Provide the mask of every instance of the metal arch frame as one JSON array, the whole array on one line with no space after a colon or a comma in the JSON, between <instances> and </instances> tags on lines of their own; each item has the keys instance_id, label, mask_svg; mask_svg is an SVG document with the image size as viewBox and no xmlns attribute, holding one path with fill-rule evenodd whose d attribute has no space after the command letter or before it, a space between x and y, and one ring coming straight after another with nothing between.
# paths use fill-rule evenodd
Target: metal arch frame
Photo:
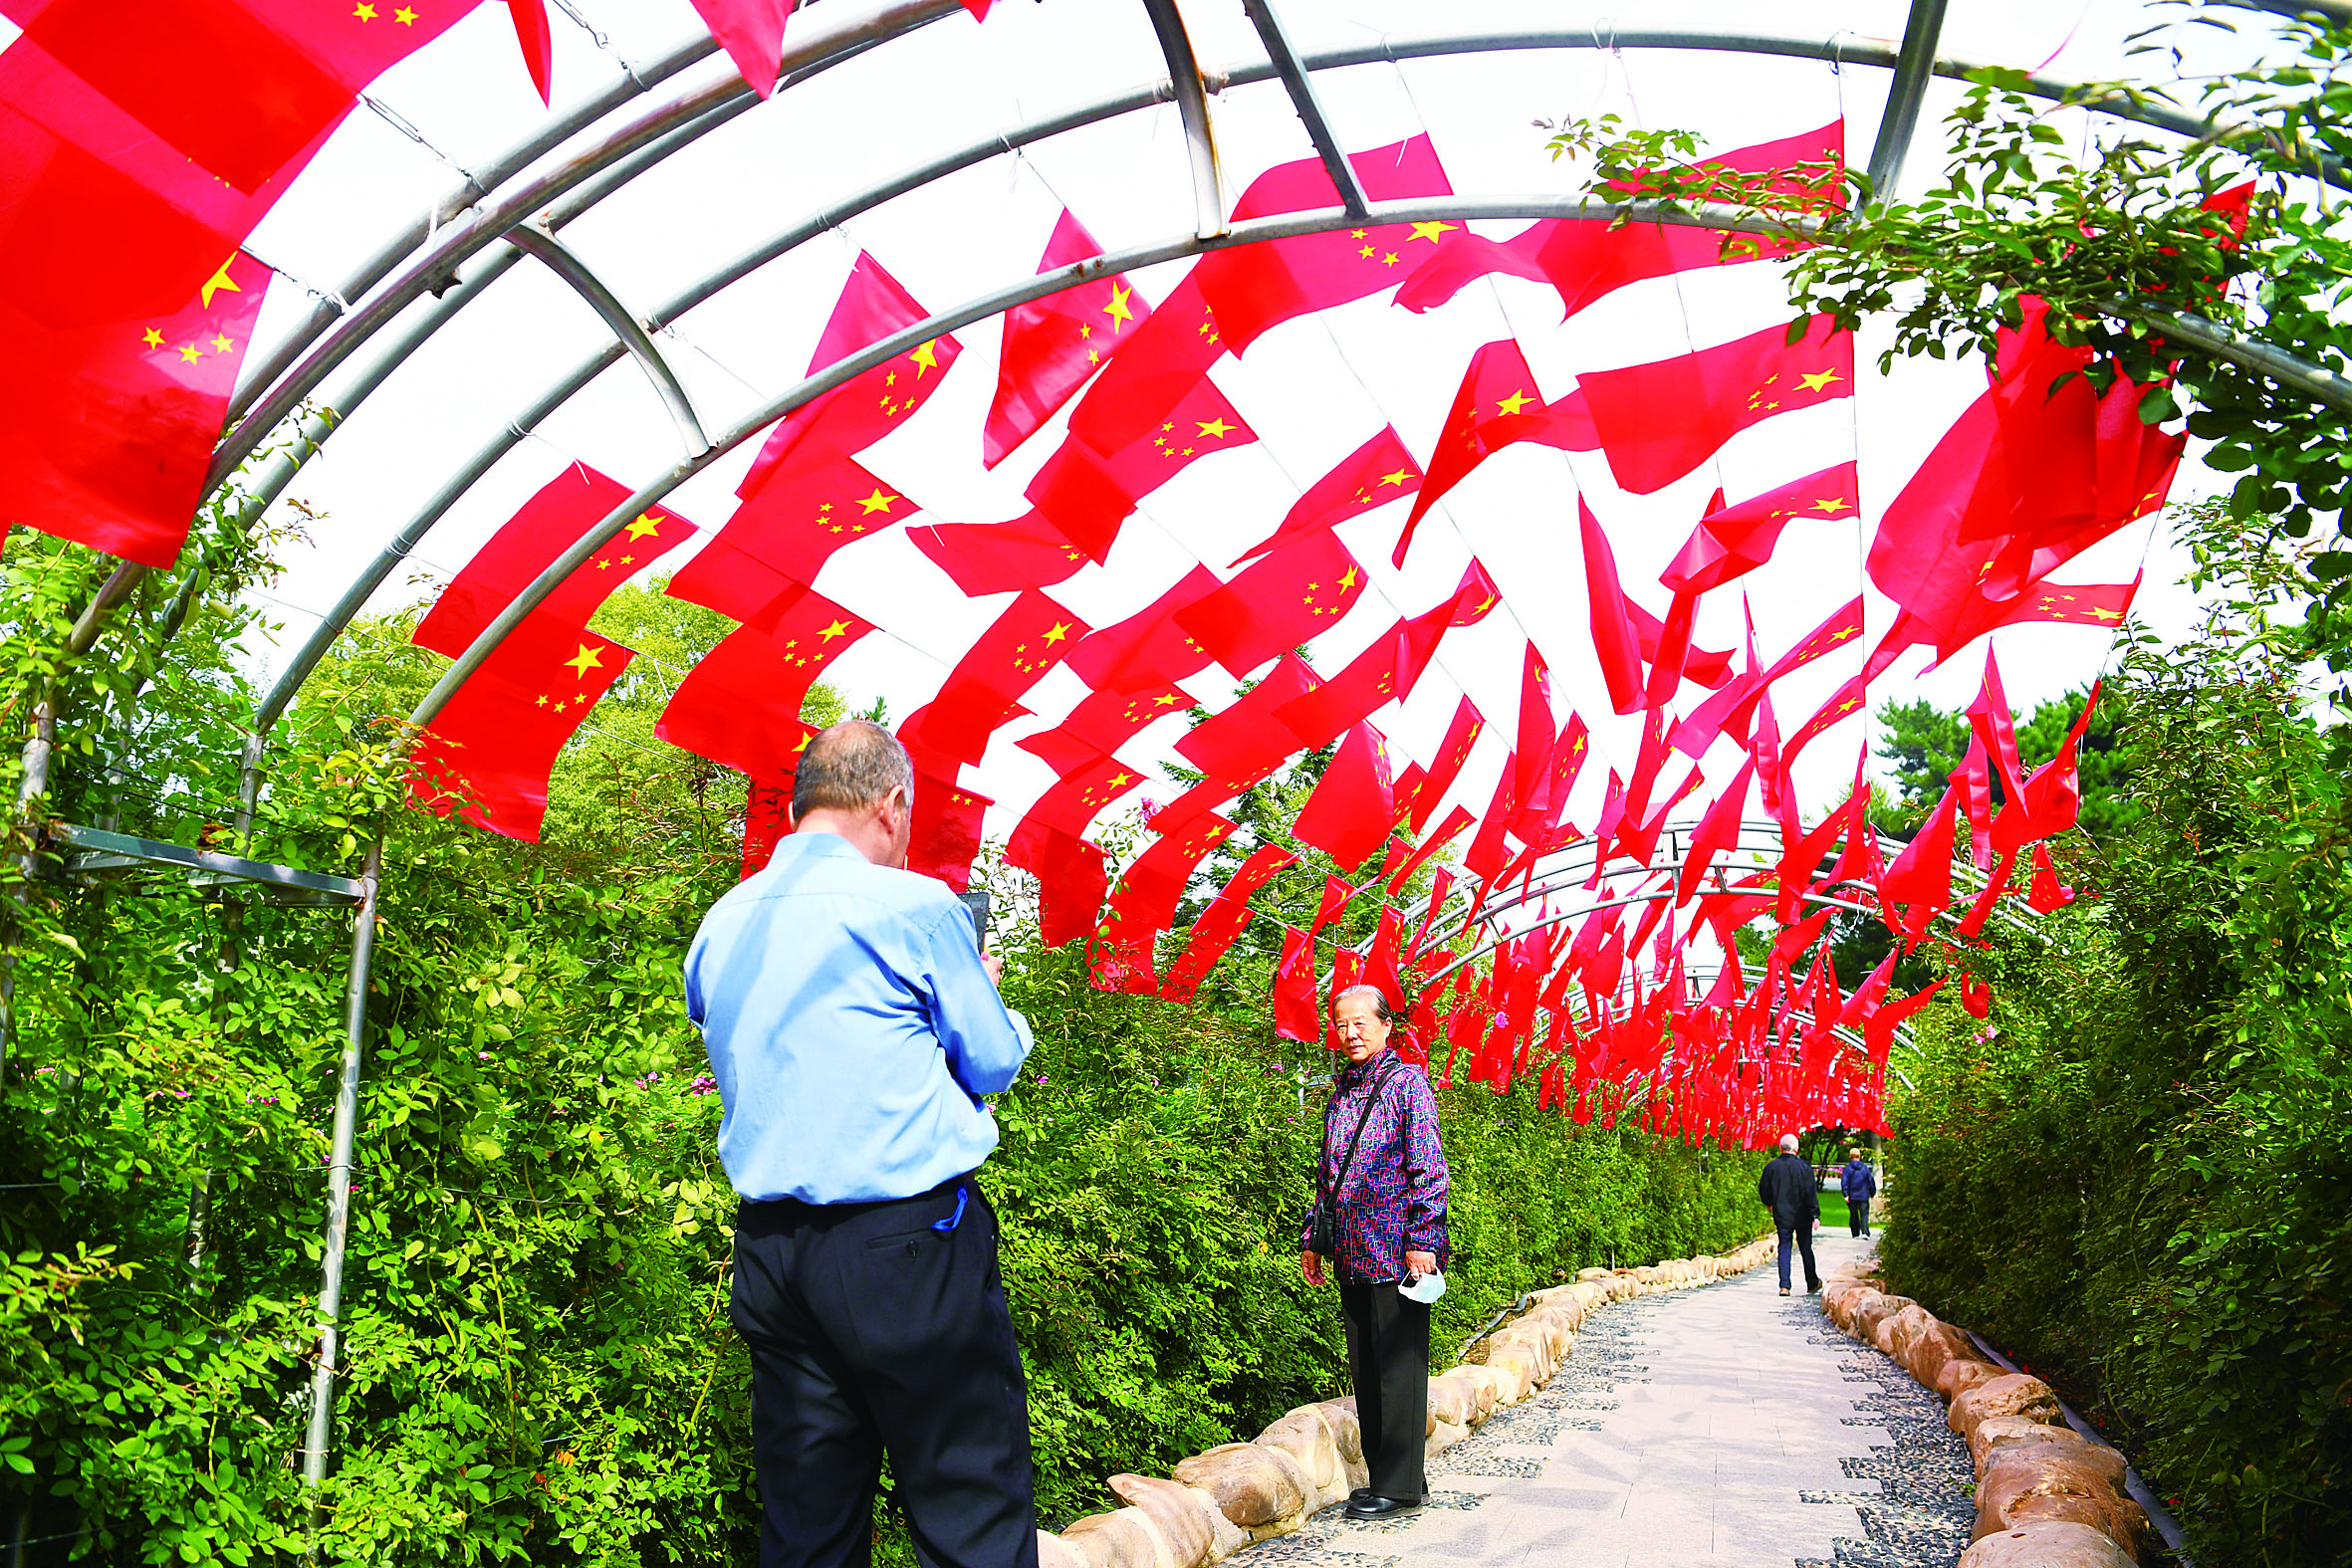
<instances>
[{"instance_id":1,"label":"metal arch frame","mask_svg":"<svg viewBox=\"0 0 2352 1568\"><path fill-rule=\"evenodd\" d=\"M647 373L676 425L689 453L707 449L709 442L690 394L653 342L646 329L585 260L561 241L541 219L509 230L509 241L538 260L574 289L592 309Z\"/></svg>"},{"instance_id":2,"label":"metal arch frame","mask_svg":"<svg viewBox=\"0 0 2352 1568\"><path fill-rule=\"evenodd\" d=\"M658 328L823 228L952 171L1022 144L1165 101L1176 92L1171 79L1002 133L845 199L708 276L645 320ZM1307 71L1468 53L1596 47L1593 35L1543 30L1394 40L1304 57ZM2352 382L2191 317L2166 318L2162 323L2183 340L2271 376L2291 390L2352 412ZM1830 58L1883 66L1894 58L1884 46L1836 46L1782 35L1646 30L1616 36L1619 47L1721 49L1796 58ZM2084 107L2190 135L2209 128L2205 122L2118 98ZM643 146L626 171L615 168L602 184L614 186L718 123L715 113L706 121L677 125L660 144ZM357 389L361 397L440 323L434 322L399 341L363 378ZM1524 206L1448 207L1443 216L1561 216L1557 197L1543 209ZM1279 74L1272 60L1235 67L1216 76L1223 85L1259 82ZM377 580L422 532L407 530L370 569ZM1935 74L1962 77L1977 67L1969 61L1938 59ZM2071 91L2069 85L2036 78L2031 91L2055 99ZM608 190L580 190L570 206L580 211ZM2117 314L2147 319L2157 315L2127 302L2117 302ZM1598 217L1612 210L1578 205L1577 214ZM729 116L751 106L747 97L727 106ZM276 485L281 490L299 456L299 448ZM1171 259L1198 251L1176 250L1155 259ZM323 429L309 433L318 441L331 432ZM1343 211L1335 226L1357 216ZM291 692L274 704L280 713Z\"/></svg>"},{"instance_id":3,"label":"metal arch frame","mask_svg":"<svg viewBox=\"0 0 2352 1568\"><path fill-rule=\"evenodd\" d=\"M1873 198L1883 201L1892 194L1910 147L1933 68L1948 0L1912 0L1889 94L1868 165Z\"/></svg>"},{"instance_id":4,"label":"metal arch frame","mask_svg":"<svg viewBox=\"0 0 2352 1568\"><path fill-rule=\"evenodd\" d=\"M1224 233L1227 227L1206 87L1187 31L1174 0L1143 0L1169 70L1168 82L1182 121L1195 204L1195 234L1204 241Z\"/></svg>"},{"instance_id":5,"label":"metal arch frame","mask_svg":"<svg viewBox=\"0 0 2352 1568\"><path fill-rule=\"evenodd\" d=\"M1342 209L1354 218L1363 218L1369 201L1353 168L1330 125L1307 69L1298 56L1283 26L1271 0L1242 0L1243 8L1257 30L1274 69L1294 103L1294 109L1341 200Z\"/></svg>"}]
</instances>

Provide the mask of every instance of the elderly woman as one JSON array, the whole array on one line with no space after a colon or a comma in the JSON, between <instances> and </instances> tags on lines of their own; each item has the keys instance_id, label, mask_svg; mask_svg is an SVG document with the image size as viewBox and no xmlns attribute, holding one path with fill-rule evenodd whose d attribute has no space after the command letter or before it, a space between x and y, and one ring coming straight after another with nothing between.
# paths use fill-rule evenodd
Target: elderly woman
<instances>
[{"instance_id":1,"label":"elderly woman","mask_svg":"<svg viewBox=\"0 0 2352 1568\"><path fill-rule=\"evenodd\" d=\"M1425 1499L1424 1453L1431 1306L1401 1293L1415 1279L1438 1273L1449 1254L1446 1231L1448 1182L1433 1094L1424 1073L1390 1051L1391 1012L1379 988L1357 985L1338 992L1332 1003L1333 1023L1348 1064L1337 1073L1325 1111L1316 1196L1335 1212L1336 1271L1369 1484L1351 1495L1346 1511L1351 1517L1378 1518L1415 1508ZM1325 1258L1314 1249L1312 1218L1301 1237L1301 1272L1310 1285L1324 1282Z\"/></svg>"}]
</instances>

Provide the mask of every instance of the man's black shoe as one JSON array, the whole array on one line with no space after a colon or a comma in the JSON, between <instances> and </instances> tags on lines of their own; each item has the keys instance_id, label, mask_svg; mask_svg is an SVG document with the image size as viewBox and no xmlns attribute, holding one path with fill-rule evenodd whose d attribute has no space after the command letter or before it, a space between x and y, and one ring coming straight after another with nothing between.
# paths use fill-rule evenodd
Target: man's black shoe
<instances>
[{"instance_id":1,"label":"man's black shoe","mask_svg":"<svg viewBox=\"0 0 2352 1568\"><path fill-rule=\"evenodd\" d=\"M1347 1517L1361 1519L1377 1519L1389 1517L1418 1508L1424 1499L1418 1497L1400 1498L1368 1494L1360 1498L1351 1496L1344 1510Z\"/></svg>"},{"instance_id":2,"label":"man's black shoe","mask_svg":"<svg viewBox=\"0 0 2352 1568\"><path fill-rule=\"evenodd\" d=\"M1806 1288L1808 1294L1820 1292L1821 1286L1818 1281L1809 1282Z\"/></svg>"},{"instance_id":3,"label":"man's black shoe","mask_svg":"<svg viewBox=\"0 0 2352 1568\"><path fill-rule=\"evenodd\" d=\"M1376 1495L1369 1486L1352 1488L1347 1499L1349 1503L1355 1503L1372 1497Z\"/></svg>"}]
</instances>

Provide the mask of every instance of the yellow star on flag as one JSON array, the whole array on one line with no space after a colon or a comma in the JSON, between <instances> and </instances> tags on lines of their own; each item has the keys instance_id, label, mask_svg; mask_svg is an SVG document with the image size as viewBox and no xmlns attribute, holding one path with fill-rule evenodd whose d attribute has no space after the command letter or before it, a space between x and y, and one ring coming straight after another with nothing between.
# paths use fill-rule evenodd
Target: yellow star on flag
<instances>
[{"instance_id":1,"label":"yellow star on flag","mask_svg":"<svg viewBox=\"0 0 2352 1568\"><path fill-rule=\"evenodd\" d=\"M918 380L925 369L939 368L936 352L936 338L923 343L910 352L909 359L917 366Z\"/></svg>"},{"instance_id":2,"label":"yellow star on flag","mask_svg":"<svg viewBox=\"0 0 2352 1568\"><path fill-rule=\"evenodd\" d=\"M1413 477L1411 470L1399 470L1383 476L1379 479L1378 484L1384 486L1400 486L1408 479Z\"/></svg>"},{"instance_id":3,"label":"yellow star on flag","mask_svg":"<svg viewBox=\"0 0 2352 1568\"><path fill-rule=\"evenodd\" d=\"M847 628L845 620L835 619L822 629L820 634L822 639L827 640L846 634Z\"/></svg>"},{"instance_id":4,"label":"yellow star on flag","mask_svg":"<svg viewBox=\"0 0 2352 1568\"><path fill-rule=\"evenodd\" d=\"M1338 586L1343 591L1351 589L1357 584L1359 573L1356 567L1351 564L1338 580Z\"/></svg>"},{"instance_id":5,"label":"yellow star on flag","mask_svg":"<svg viewBox=\"0 0 2352 1568\"><path fill-rule=\"evenodd\" d=\"M601 668L600 648L593 645L580 644L576 656L570 660L564 661L567 666L573 668L578 675L584 676L590 668Z\"/></svg>"},{"instance_id":6,"label":"yellow star on flag","mask_svg":"<svg viewBox=\"0 0 2352 1568\"><path fill-rule=\"evenodd\" d=\"M1824 389L1829 383L1845 379L1830 369L1818 372L1802 374L1799 379L1805 390L1817 392Z\"/></svg>"},{"instance_id":7,"label":"yellow star on flag","mask_svg":"<svg viewBox=\"0 0 2352 1568\"><path fill-rule=\"evenodd\" d=\"M1115 332L1134 319L1129 305L1131 291L1123 290L1115 280L1112 284L1109 303L1102 308L1103 313L1111 317Z\"/></svg>"},{"instance_id":8,"label":"yellow star on flag","mask_svg":"<svg viewBox=\"0 0 2352 1568\"><path fill-rule=\"evenodd\" d=\"M1811 505L1815 511L1827 514L1850 508L1851 503L1841 499L1816 499Z\"/></svg>"},{"instance_id":9,"label":"yellow star on flag","mask_svg":"<svg viewBox=\"0 0 2352 1568\"><path fill-rule=\"evenodd\" d=\"M901 497L883 491L877 486L871 495L856 502L862 508L862 514L868 515L878 512L888 515L891 504L897 501Z\"/></svg>"},{"instance_id":10,"label":"yellow star on flag","mask_svg":"<svg viewBox=\"0 0 2352 1568\"><path fill-rule=\"evenodd\" d=\"M1232 431L1236 426L1219 417L1210 421L1196 421L1201 436L1222 439Z\"/></svg>"},{"instance_id":11,"label":"yellow star on flag","mask_svg":"<svg viewBox=\"0 0 2352 1568\"><path fill-rule=\"evenodd\" d=\"M158 329L149 328L142 335L142 340L146 346L153 347L162 346L164 340L163 336Z\"/></svg>"},{"instance_id":12,"label":"yellow star on flag","mask_svg":"<svg viewBox=\"0 0 2352 1568\"><path fill-rule=\"evenodd\" d=\"M377 15L376 7L363 0L356 4L353 14L355 18L363 21L376 19Z\"/></svg>"},{"instance_id":13,"label":"yellow star on flag","mask_svg":"<svg viewBox=\"0 0 2352 1568\"><path fill-rule=\"evenodd\" d=\"M1514 393L1498 402L1499 413L1505 415L1516 415L1528 404L1535 400L1522 390L1515 390Z\"/></svg>"},{"instance_id":14,"label":"yellow star on flag","mask_svg":"<svg viewBox=\"0 0 2352 1568\"><path fill-rule=\"evenodd\" d=\"M395 11L393 20L401 26L409 26L418 20L419 12L407 7L400 7Z\"/></svg>"},{"instance_id":15,"label":"yellow star on flag","mask_svg":"<svg viewBox=\"0 0 2352 1568\"><path fill-rule=\"evenodd\" d=\"M230 292L242 292L241 288L229 275L230 267L235 258L233 253L230 258L224 260L209 279L202 286L200 292L200 307L208 309L215 293L224 289Z\"/></svg>"},{"instance_id":16,"label":"yellow star on flag","mask_svg":"<svg viewBox=\"0 0 2352 1568\"><path fill-rule=\"evenodd\" d=\"M1438 243L1443 234L1455 230L1458 225L1437 221L1417 221L1412 224L1411 232L1405 243L1409 244L1414 240L1427 240L1434 244Z\"/></svg>"},{"instance_id":17,"label":"yellow star on flag","mask_svg":"<svg viewBox=\"0 0 2352 1568\"><path fill-rule=\"evenodd\" d=\"M657 535L662 524L667 518L648 513L641 515L625 527L627 538L632 542L639 539Z\"/></svg>"},{"instance_id":18,"label":"yellow star on flag","mask_svg":"<svg viewBox=\"0 0 2352 1568\"><path fill-rule=\"evenodd\" d=\"M178 351L181 358L186 361L193 362L200 360L202 352L191 342L181 346Z\"/></svg>"},{"instance_id":19,"label":"yellow star on flag","mask_svg":"<svg viewBox=\"0 0 2352 1568\"><path fill-rule=\"evenodd\" d=\"M224 334L217 334L210 341L217 352L225 352L234 346L234 341Z\"/></svg>"},{"instance_id":20,"label":"yellow star on flag","mask_svg":"<svg viewBox=\"0 0 2352 1568\"><path fill-rule=\"evenodd\" d=\"M1044 641L1049 644L1054 644L1065 639L1071 627L1071 623L1056 622L1044 635Z\"/></svg>"}]
</instances>

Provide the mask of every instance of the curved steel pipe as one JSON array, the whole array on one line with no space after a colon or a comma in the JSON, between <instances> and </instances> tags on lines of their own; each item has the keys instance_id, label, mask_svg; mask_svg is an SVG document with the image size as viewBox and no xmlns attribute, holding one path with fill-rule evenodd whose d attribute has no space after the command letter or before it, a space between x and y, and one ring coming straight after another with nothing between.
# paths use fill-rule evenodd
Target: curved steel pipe
<instances>
[{"instance_id":1,"label":"curved steel pipe","mask_svg":"<svg viewBox=\"0 0 2352 1568\"><path fill-rule=\"evenodd\" d=\"M1195 202L1195 233L1206 240L1226 231L1226 223L1207 94L1197 60L1175 0L1143 0L1170 73L1168 78L1181 117Z\"/></svg>"},{"instance_id":2,"label":"curved steel pipe","mask_svg":"<svg viewBox=\"0 0 2352 1568\"><path fill-rule=\"evenodd\" d=\"M575 290L639 362L676 425L689 453L707 449L709 442L689 394L640 323L586 262L560 240L547 226L534 222L509 231L508 240L537 259Z\"/></svg>"}]
</instances>

